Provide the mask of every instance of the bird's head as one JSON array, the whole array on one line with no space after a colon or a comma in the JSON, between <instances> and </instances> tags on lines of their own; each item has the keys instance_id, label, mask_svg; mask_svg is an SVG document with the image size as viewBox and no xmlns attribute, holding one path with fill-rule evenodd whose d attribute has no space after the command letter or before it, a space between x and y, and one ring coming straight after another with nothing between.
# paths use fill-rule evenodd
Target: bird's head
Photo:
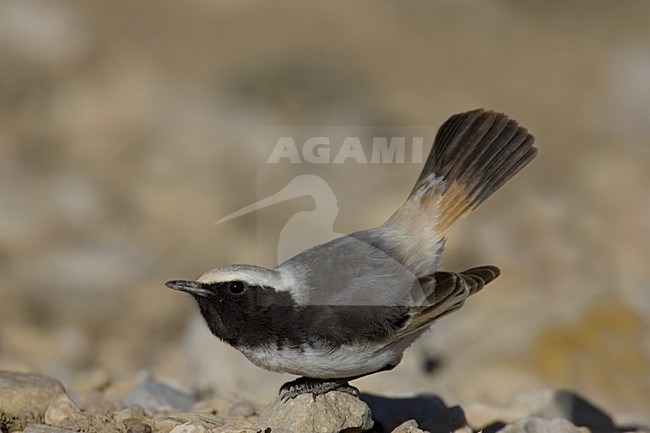
<instances>
[{"instance_id":1,"label":"bird's head","mask_svg":"<svg viewBox=\"0 0 650 433\"><path fill-rule=\"evenodd\" d=\"M166 283L167 287L191 294L198 304L202 315L213 333L217 336L227 341L234 339L250 321L252 316L258 318L260 314L275 307L291 307L296 305L287 281L277 271L250 265L230 265L209 270L196 281L184 280L173 280Z\"/></svg>"},{"instance_id":2,"label":"bird's head","mask_svg":"<svg viewBox=\"0 0 650 433\"><path fill-rule=\"evenodd\" d=\"M276 271L257 266L236 264L216 268L204 273L197 281L185 280L173 280L166 283L167 287L191 294L199 303L204 302L220 303L230 301L239 304L243 304L247 301L253 301L264 293L273 294L278 294L278 300L292 297L286 280Z\"/></svg>"}]
</instances>

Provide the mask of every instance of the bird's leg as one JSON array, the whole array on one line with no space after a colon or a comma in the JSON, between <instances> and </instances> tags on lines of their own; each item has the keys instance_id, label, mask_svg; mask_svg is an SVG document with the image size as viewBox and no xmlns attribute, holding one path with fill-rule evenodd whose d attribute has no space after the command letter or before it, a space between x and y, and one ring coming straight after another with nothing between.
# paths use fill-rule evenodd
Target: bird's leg
<instances>
[{"instance_id":1,"label":"bird's leg","mask_svg":"<svg viewBox=\"0 0 650 433\"><path fill-rule=\"evenodd\" d=\"M387 364L386 366L376 371L351 377L336 379L317 379L306 377L299 377L298 379L285 383L281 388L279 393L283 402L296 397L302 394L311 393L314 400L318 395L322 395L334 390L347 393L357 398L360 393L358 389L347 382L372 374L393 369L396 365Z\"/></svg>"},{"instance_id":2,"label":"bird's leg","mask_svg":"<svg viewBox=\"0 0 650 433\"><path fill-rule=\"evenodd\" d=\"M285 383L280 390L281 398L283 402L303 394L311 393L314 400L318 396L334 390L347 393L356 397L359 395L359 389L348 384L348 379L316 379L305 377L301 377L295 380Z\"/></svg>"}]
</instances>

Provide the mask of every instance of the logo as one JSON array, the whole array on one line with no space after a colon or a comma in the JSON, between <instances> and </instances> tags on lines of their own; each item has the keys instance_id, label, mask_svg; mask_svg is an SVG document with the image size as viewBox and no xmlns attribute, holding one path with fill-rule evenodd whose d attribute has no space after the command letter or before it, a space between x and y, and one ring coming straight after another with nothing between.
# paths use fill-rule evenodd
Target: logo
<instances>
[{"instance_id":1,"label":"logo","mask_svg":"<svg viewBox=\"0 0 650 433\"><path fill-rule=\"evenodd\" d=\"M376 183L385 184L388 171L403 167L400 173L409 172L410 176L395 176L412 182L409 166L414 165L418 171L425 159L425 142L432 142L434 128L430 126L402 127L333 126L282 127L270 126L257 129L257 144L258 161L256 170L257 196L252 203L228 214L216 222L221 224L252 213L266 214L267 220L258 216L257 225L259 244L258 258L268 262L269 237L278 236L274 260L278 264L309 248L363 228L365 221L357 219L359 226L340 224L339 217L341 213L350 221L350 216L364 216L370 207L377 203L377 196L387 199ZM269 232L268 213L286 203L304 197L310 198L302 202L314 204L288 215L280 227L275 226L275 234ZM395 208L400 205L403 196L395 201ZM404 195L410 186L405 186ZM377 211L386 207L378 206Z\"/></svg>"}]
</instances>

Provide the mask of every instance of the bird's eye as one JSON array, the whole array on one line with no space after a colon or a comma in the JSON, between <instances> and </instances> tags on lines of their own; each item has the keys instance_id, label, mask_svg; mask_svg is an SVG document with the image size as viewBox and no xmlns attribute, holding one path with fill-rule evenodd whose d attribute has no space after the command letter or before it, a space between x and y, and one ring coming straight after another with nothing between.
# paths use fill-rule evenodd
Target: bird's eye
<instances>
[{"instance_id":1,"label":"bird's eye","mask_svg":"<svg viewBox=\"0 0 650 433\"><path fill-rule=\"evenodd\" d=\"M243 293L246 289L246 285L241 281L233 281L228 283L228 290L231 294L235 295L239 295Z\"/></svg>"}]
</instances>

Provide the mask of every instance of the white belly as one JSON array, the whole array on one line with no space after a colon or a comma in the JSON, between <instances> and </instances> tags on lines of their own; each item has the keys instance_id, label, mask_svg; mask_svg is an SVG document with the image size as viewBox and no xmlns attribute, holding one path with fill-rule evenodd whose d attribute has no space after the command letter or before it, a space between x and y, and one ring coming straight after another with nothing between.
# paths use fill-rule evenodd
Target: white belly
<instances>
[{"instance_id":1,"label":"white belly","mask_svg":"<svg viewBox=\"0 0 650 433\"><path fill-rule=\"evenodd\" d=\"M287 373L314 378L324 379L347 378L373 373L388 366L396 366L401 360L403 352L418 336L409 336L408 338L387 346L372 343L362 346L343 345L335 349L320 347L306 347L302 350L287 348L278 349L273 347L261 348L254 350L240 350L251 362L260 367L271 371Z\"/></svg>"}]
</instances>

